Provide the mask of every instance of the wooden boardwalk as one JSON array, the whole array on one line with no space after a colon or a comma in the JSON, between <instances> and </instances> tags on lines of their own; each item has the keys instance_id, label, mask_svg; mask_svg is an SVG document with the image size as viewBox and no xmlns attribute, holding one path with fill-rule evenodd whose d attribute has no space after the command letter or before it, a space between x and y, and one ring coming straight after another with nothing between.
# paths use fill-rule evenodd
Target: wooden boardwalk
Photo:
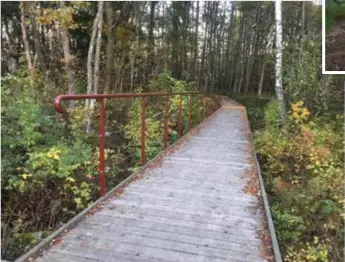
<instances>
[{"instance_id":1,"label":"wooden boardwalk","mask_svg":"<svg viewBox=\"0 0 345 262\"><path fill-rule=\"evenodd\" d=\"M236 104L223 101L223 107L217 111L172 150L143 172L140 179L135 179L118 196L110 197L93 215L88 216L62 237L35 260L51 262L58 261L139 261L143 262L148 261L192 261L274 261L265 252L271 249L271 243L264 242L260 236L263 232L270 236L269 231L262 225L268 221L262 207L264 201L256 196L260 194L258 174L247 172L253 168L253 154L247 149L252 147L251 137L248 132L245 111Z\"/></svg>"}]
</instances>

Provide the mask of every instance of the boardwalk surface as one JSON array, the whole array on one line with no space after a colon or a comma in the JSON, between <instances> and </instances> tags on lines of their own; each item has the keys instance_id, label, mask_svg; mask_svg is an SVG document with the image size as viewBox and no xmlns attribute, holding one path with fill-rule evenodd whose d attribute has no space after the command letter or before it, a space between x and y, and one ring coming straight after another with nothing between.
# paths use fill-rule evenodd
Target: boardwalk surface
<instances>
[{"instance_id":1,"label":"boardwalk surface","mask_svg":"<svg viewBox=\"0 0 345 262\"><path fill-rule=\"evenodd\" d=\"M135 180L128 185L122 194L109 200L102 209L79 223L76 227L62 237L60 243L53 245L43 256L34 260L51 262L58 261L150 261L154 262L175 261L268 261L260 253L262 244L258 235L262 227L262 220L265 220L259 208L258 198L246 193L247 184L250 182L245 170L250 168L248 148L251 142L245 131L246 123L242 117L242 110L229 104L216 112L212 117L208 118L197 132L181 144L177 150L163 158L160 166L146 170L141 179Z\"/></svg>"}]
</instances>

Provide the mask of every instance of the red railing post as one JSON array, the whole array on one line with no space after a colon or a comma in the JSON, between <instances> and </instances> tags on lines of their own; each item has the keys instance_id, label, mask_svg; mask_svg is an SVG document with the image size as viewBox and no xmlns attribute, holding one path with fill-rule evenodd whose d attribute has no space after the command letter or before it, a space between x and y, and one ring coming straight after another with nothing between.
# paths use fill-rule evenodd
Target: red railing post
<instances>
[{"instance_id":1,"label":"red railing post","mask_svg":"<svg viewBox=\"0 0 345 262\"><path fill-rule=\"evenodd\" d=\"M165 102L164 118L164 148L165 150L168 146L168 114L169 100L169 96L167 96L166 103Z\"/></svg>"},{"instance_id":2,"label":"red railing post","mask_svg":"<svg viewBox=\"0 0 345 262\"><path fill-rule=\"evenodd\" d=\"M178 114L178 127L179 137L182 137L182 95L180 95L179 103Z\"/></svg>"},{"instance_id":3,"label":"red railing post","mask_svg":"<svg viewBox=\"0 0 345 262\"><path fill-rule=\"evenodd\" d=\"M188 121L188 130L191 130L191 120L192 114L191 116L192 112L192 96L189 96L189 106Z\"/></svg>"},{"instance_id":4,"label":"red railing post","mask_svg":"<svg viewBox=\"0 0 345 262\"><path fill-rule=\"evenodd\" d=\"M141 165L144 165L146 161L145 149L146 133L146 97L144 96L142 97L141 112Z\"/></svg>"},{"instance_id":5,"label":"red railing post","mask_svg":"<svg viewBox=\"0 0 345 262\"><path fill-rule=\"evenodd\" d=\"M101 196L104 196L106 191L105 184L105 157L104 153L105 141L105 116L104 103L104 99L100 99L99 101L100 105L100 113L99 132L99 162L100 182L100 192Z\"/></svg>"}]
</instances>

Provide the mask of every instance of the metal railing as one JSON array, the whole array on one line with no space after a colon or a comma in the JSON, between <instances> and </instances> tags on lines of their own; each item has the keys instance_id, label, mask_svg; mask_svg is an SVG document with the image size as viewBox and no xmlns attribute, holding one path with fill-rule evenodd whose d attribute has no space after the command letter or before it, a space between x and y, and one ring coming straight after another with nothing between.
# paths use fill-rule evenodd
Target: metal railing
<instances>
[{"instance_id":1,"label":"metal railing","mask_svg":"<svg viewBox=\"0 0 345 262\"><path fill-rule=\"evenodd\" d=\"M91 94L69 95L60 95L55 98L54 102L56 111L63 114L66 118L67 114L61 103L63 101L72 101L79 100L96 99L99 104L99 168L100 190L101 196L104 196L106 192L105 173L105 109L104 100L107 99L134 98L141 98L141 157L140 162L143 166L146 162L145 146L146 136L146 117L147 97L165 97L164 116L164 132L163 136L164 142L164 149L168 148L168 128L169 106L169 98L175 96L179 96L178 115L178 134L180 138L183 134L182 125L182 97L185 96L189 97L188 112L188 130L192 129L192 96L200 97L203 107L207 114L208 109L205 101L206 97L203 93L197 92L184 92L182 93L128 93L106 94ZM195 114L198 122L200 117L200 113L196 109ZM212 99L213 103L217 103L216 99Z\"/></svg>"}]
</instances>

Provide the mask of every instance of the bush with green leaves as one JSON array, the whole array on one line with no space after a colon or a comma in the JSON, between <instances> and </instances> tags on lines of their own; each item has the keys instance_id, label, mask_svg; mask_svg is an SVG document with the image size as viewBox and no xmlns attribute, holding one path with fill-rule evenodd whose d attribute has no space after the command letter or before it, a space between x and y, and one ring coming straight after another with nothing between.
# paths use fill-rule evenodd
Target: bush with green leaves
<instances>
[{"instance_id":1,"label":"bush with green leaves","mask_svg":"<svg viewBox=\"0 0 345 262\"><path fill-rule=\"evenodd\" d=\"M96 171L96 164L93 154L92 145L85 143L82 138L73 137L59 115L55 113L53 108L44 108L39 106L32 97L29 86L24 84L20 95L15 96L12 89L17 85L23 84L15 77L4 79L1 91L2 140L1 149L2 162L1 169L2 213L2 256L8 259L14 259L37 242L41 232L49 231L61 223L65 222L91 202L96 186L92 179Z\"/></svg>"},{"instance_id":2,"label":"bush with green leaves","mask_svg":"<svg viewBox=\"0 0 345 262\"><path fill-rule=\"evenodd\" d=\"M326 5L325 10L326 14L325 19L326 23L326 27L327 29L331 28L335 21L341 20L345 20L345 2L343 1L326 1Z\"/></svg>"},{"instance_id":3,"label":"bush with green leaves","mask_svg":"<svg viewBox=\"0 0 345 262\"><path fill-rule=\"evenodd\" d=\"M75 102L70 108L66 102L69 122L65 122L60 114L55 112L52 101L39 100L33 91L34 87L27 77L19 76L10 76L2 80L2 146L1 184L2 194L2 257L12 261L32 247L99 197L98 174L98 127L98 103L93 112L84 108L84 101ZM135 166L139 165L141 140L141 99L128 100L106 101L106 140L105 157L107 169L106 174L106 183L108 190L126 177ZM149 160L163 149L163 113L166 100L162 97L149 98L147 100L146 123L146 155ZM163 72L156 80L152 80L147 89L149 91L176 92L197 91L194 84L172 78L168 73ZM179 96L171 96L169 100L169 139L172 143L177 140L177 123ZM183 130L187 133L188 125L187 115L189 104L188 97L182 97ZM196 104L193 99L191 120L195 118L198 110L200 120L204 114L201 103ZM91 116L91 131L86 133L87 116ZM38 86L40 82L38 74Z\"/></svg>"},{"instance_id":4,"label":"bush with green leaves","mask_svg":"<svg viewBox=\"0 0 345 262\"><path fill-rule=\"evenodd\" d=\"M283 129L267 129L255 136L255 144L259 158L267 190L269 194L271 208L278 239L286 261L341 261L344 257L343 248L344 240L344 200L343 195L344 189L343 178L344 162L343 164L344 154L343 127L338 123L343 122L343 115L338 115L337 120L323 119L310 115L303 102L301 101L291 105L288 121ZM315 243L315 236L320 242ZM265 115L271 113L265 111Z\"/></svg>"},{"instance_id":5,"label":"bush with green leaves","mask_svg":"<svg viewBox=\"0 0 345 262\"><path fill-rule=\"evenodd\" d=\"M266 106L264 112L264 116L266 128L267 128L271 131L278 130L281 124L281 120L280 117L278 100L274 99L273 98Z\"/></svg>"},{"instance_id":6,"label":"bush with green leaves","mask_svg":"<svg viewBox=\"0 0 345 262\"><path fill-rule=\"evenodd\" d=\"M163 149L163 126L164 108L167 97L146 97L146 139L145 143L146 151L146 156L150 159ZM136 147L136 157L139 158L141 151L141 99L135 99L129 111L129 122L124 125L125 135L129 143L128 147ZM175 93L192 91L196 91L195 83L190 83L185 81L172 78L167 72L162 72L156 79L151 81L148 88L150 90L160 90L163 92ZM178 110L181 96L177 95L168 97L168 121L170 142L175 142L178 138L177 132L178 126ZM193 96L192 101L192 112L191 117L193 126L196 124L195 118L199 113L199 122L205 114L200 97L199 96L197 101ZM189 96L182 96L181 100L182 120L182 127L185 134L188 130L188 124ZM143 90L139 89L135 91L139 93Z\"/></svg>"},{"instance_id":7,"label":"bush with green leaves","mask_svg":"<svg viewBox=\"0 0 345 262\"><path fill-rule=\"evenodd\" d=\"M328 107L331 103L334 96L334 75L323 75L321 67L322 62L321 45L321 35L314 36L306 35L305 37L295 43L290 43L284 50L284 73L283 75L284 85L289 103L293 103L302 100L313 114L318 115L327 111Z\"/></svg>"}]
</instances>

